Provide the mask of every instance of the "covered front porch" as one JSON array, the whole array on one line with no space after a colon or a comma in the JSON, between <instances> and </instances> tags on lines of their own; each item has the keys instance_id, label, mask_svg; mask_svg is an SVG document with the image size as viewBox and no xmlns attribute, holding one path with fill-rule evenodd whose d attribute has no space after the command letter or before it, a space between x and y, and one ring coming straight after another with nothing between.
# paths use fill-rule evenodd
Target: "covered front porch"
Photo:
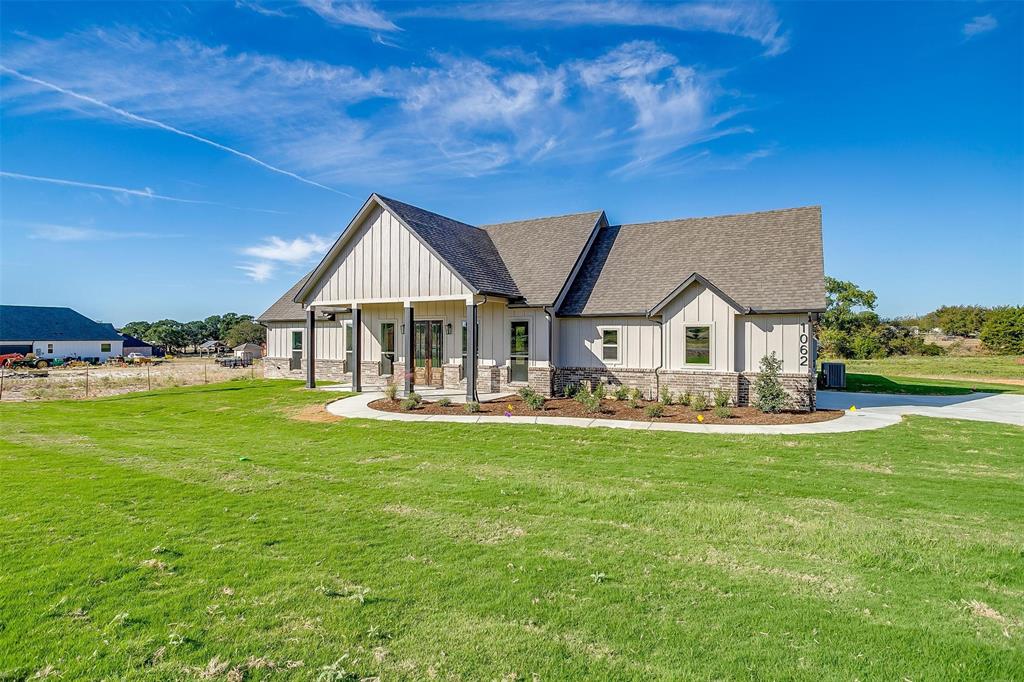
<instances>
[{"instance_id":1,"label":"covered front porch","mask_svg":"<svg viewBox=\"0 0 1024 682\"><path fill-rule=\"evenodd\" d=\"M404 396L412 392L443 391L450 397L457 393L464 400L479 400L481 395L497 394L497 382L490 382L490 376L497 368L493 358L480 362L480 309L489 302L492 307L499 302L477 295L459 295L396 299L316 302L306 307L306 327L304 353L306 386L315 389L317 372L317 326L322 320L334 318L343 326L345 373L351 377L347 391L382 390L389 384L396 384ZM486 377L481 379L481 364Z\"/></svg>"}]
</instances>

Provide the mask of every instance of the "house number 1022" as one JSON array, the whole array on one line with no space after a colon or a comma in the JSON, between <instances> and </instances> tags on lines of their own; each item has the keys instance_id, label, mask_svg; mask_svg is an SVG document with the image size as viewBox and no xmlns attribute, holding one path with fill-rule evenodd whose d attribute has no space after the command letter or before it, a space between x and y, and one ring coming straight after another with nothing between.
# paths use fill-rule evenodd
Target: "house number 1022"
<instances>
[{"instance_id":1,"label":"house number 1022","mask_svg":"<svg viewBox=\"0 0 1024 682\"><path fill-rule=\"evenodd\" d=\"M809 340L808 327L807 323L801 323L799 327L800 332L799 339L799 367L807 367L809 363Z\"/></svg>"}]
</instances>

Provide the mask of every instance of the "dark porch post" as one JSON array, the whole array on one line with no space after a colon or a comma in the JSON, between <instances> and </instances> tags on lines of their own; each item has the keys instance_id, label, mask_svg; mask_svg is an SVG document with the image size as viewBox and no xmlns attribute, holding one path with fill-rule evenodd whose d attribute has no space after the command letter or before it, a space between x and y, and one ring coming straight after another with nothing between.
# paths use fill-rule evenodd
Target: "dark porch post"
<instances>
[{"instance_id":1,"label":"dark porch post","mask_svg":"<svg viewBox=\"0 0 1024 682\"><path fill-rule=\"evenodd\" d=\"M406 303L404 310L405 344L405 377L404 384L405 394L407 395L414 391L414 310L411 303Z\"/></svg>"},{"instance_id":2,"label":"dark porch post","mask_svg":"<svg viewBox=\"0 0 1024 682\"><path fill-rule=\"evenodd\" d=\"M306 347L306 388L311 389L316 388L315 369L315 309L307 309L305 349Z\"/></svg>"},{"instance_id":3,"label":"dark porch post","mask_svg":"<svg viewBox=\"0 0 1024 682\"><path fill-rule=\"evenodd\" d=\"M352 311L353 355L353 366L351 370L352 380L352 388L354 392L361 392L362 388L361 383L361 364L362 360L361 345L362 334L361 333L361 307L353 307Z\"/></svg>"},{"instance_id":4,"label":"dark porch post","mask_svg":"<svg viewBox=\"0 0 1024 682\"><path fill-rule=\"evenodd\" d=\"M466 401L478 401L477 382L478 349L477 336L477 305L473 303L467 303L466 315L467 349L467 365L464 369L466 381Z\"/></svg>"}]
</instances>

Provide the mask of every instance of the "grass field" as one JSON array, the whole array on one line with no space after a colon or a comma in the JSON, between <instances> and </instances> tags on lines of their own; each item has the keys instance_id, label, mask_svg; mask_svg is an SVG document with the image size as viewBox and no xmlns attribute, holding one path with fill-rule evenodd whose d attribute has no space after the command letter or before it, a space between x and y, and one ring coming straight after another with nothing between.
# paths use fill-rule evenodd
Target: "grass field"
<instances>
[{"instance_id":1,"label":"grass field","mask_svg":"<svg viewBox=\"0 0 1024 682\"><path fill-rule=\"evenodd\" d=\"M847 367L847 390L854 391L931 395L959 395L975 391L1024 393L1024 363L1021 356L948 356L934 357L899 356L874 360L841 360Z\"/></svg>"},{"instance_id":2,"label":"grass field","mask_svg":"<svg viewBox=\"0 0 1024 682\"><path fill-rule=\"evenodd\" d=\"M518 425L494 426L315 420L325 394L302 391L295 382L240 381L88 401L3 404L0 417L0 680L62 675L62 679L435 679L492 680L742 678L777 679L1020 679L1024 673L1024 430L1003 425L914 418L885 430L808 437L714 436Z\"/></svg>"}]
</instances>

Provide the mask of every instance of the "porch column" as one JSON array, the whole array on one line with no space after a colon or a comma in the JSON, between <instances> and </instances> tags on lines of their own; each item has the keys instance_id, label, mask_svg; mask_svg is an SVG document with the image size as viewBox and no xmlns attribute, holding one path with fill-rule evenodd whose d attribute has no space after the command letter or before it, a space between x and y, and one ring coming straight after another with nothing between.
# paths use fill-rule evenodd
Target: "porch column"
<instances>
[{"instance_id":1,"label":"porch column","mask_svg":"<svg viewBox=\"0 0 1024 682\"><path fill-rule=\"evenodd\" d=\"M311 389L316 388L315 369L315 310L311 308L307 311L305 340L306 358L306 388Z\"/></svg>"},{"instance_id":2,"label":"porch column","mask_svg":"<svg viewBox=\"0 0 1024 682\"><path fill-rule=\"evenodd\" d=\"M467 364L464 370L466 382L466 401L478 401L477 382L478 349L477 336L477 305L473 303L467 303L466 311L467 353Z\"/></svg>"},{"instance_id":3,"label":"porch column","mask_svg":"<svg viewBox=\"0 0 1024 682\"><path fill-rule=\"evenodd\" d=\"M361 362L362 358L361 345L362 334L361 333L361 308L357 306L353 306L352 310L353 356L353 366L351 370L352 382L352 391L357 392L362 392L361 379Z\"/></svg>"},{"instance_id":4,"label":"porch column","mask_svg":"<svg viewBox=\"0 0 1024 682\"><path fill-rule=\"evenodd\" d=\"M405 394L407 395L414 391L414 311L412 304L407 302L404 308L405 347L405 375L404 384Z\"/></svg>"}]
</instances>

